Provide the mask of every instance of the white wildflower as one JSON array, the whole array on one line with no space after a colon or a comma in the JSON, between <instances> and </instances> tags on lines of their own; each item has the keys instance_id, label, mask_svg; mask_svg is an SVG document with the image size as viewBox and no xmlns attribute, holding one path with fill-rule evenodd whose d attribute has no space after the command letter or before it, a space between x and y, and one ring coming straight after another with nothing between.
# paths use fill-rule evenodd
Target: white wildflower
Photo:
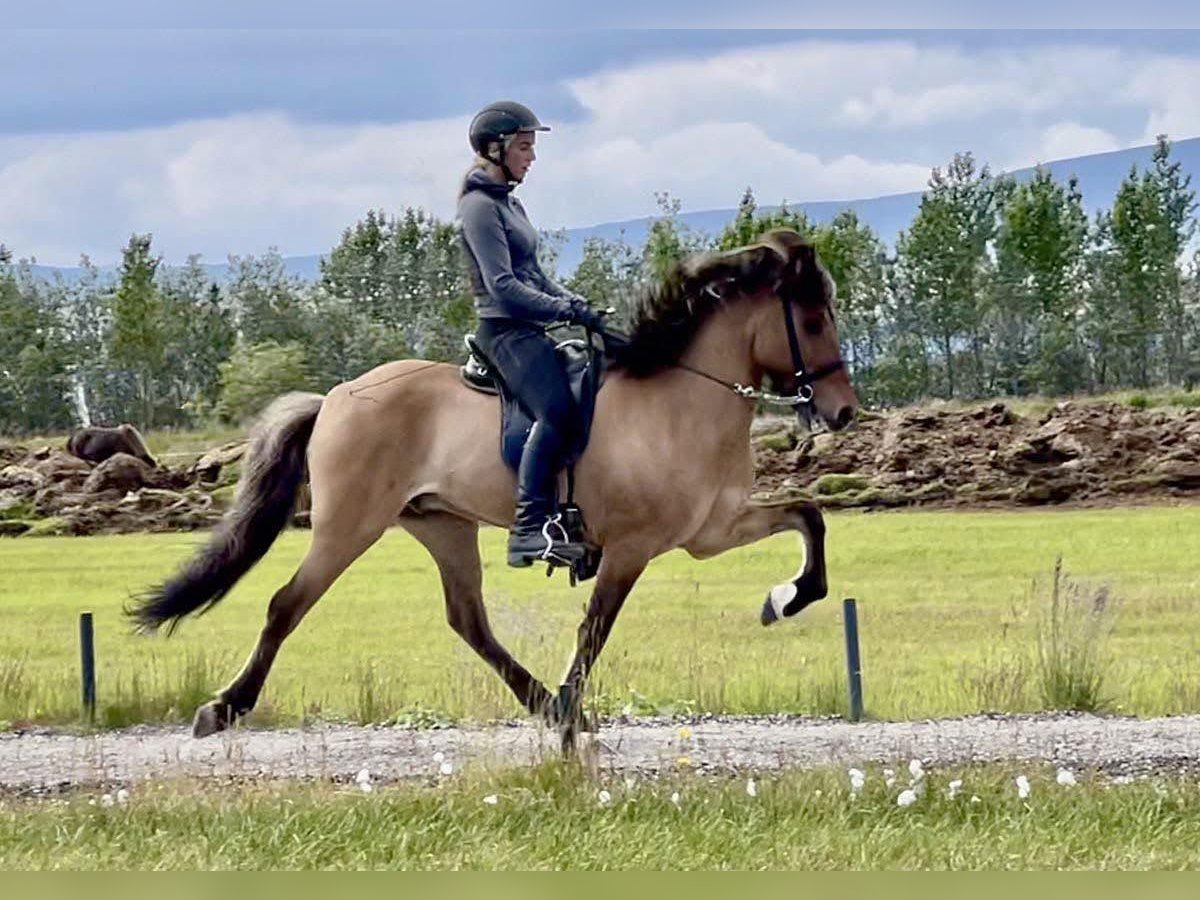
<instances>
[{"instance_id":1,"label":"white wildflower","mask_svg":"<svg viewBox=\"0 0 1200 900\"><path fill-rule=\"evenodd\" d=\"M970 803L974 804L981 803L981 798L977 795L972 795L970 799Z\"/></svg>"},{"instance_id":2,"label":"white wildflower","mask_svg":"<svg viewBox=\"0 0 1200 900\"><path fill-rule=\"evenodd\" d=\"M371 778L368 768L362 768L357 774L354 781L359 785L368 784L371 782Z\"/></svg>"},{"instance_id":3,"label":"white wildflower","mask_svg":"<svg viewBox=\"0 0 1200 900\"><path fill-rule=\"evenodd\" d=\"M917 793L909 788L900 793L897 799L897 805L902 808L910 806L916 802L917 798Z\"/></svg>"},{"instance_id":4,"label":"white wildflower","mask_svg":"<svg viewBox=\"0 0 1200 900\"><path fill-rule=\"evenodd\" d=\"M600 790L598 794L598 801L601 806L608 806L611 802L611 794L606 790Z\"/></svg>"},{"instance_id":5,"label":"white wildflower","mask_svg":"<svg viewBox=\"0 0 1200 900\"><path fill-rule=\"evenodd\" d=\"M110 794L106 793L102 795L100 802L102 806L107 808L113 806L114 802L114 797Z\"/></svg>"},{"instance_id":6,"label":"white wildflower","mask_svg":"<svg viewBox=\"0 0 1200 900\"><path fill-rule=\"evenodd\" d=\"M636 789L637 783L636 779L630 776L625 778L624 782L627 791L632 792Z\"/></svg>"},{"instance_id":7,"label":"white wildflower","mask_svg":"<svg viewBox=\"0 0 1200 900\"><path fill-rule=\"evenodd\" d=\"M913 782L919 782L924 778L925 774L922 763L919 759L914 758L910 762L908 768Z\"/></svg>"},{"instance_id":8,"label":"white wildflower","mask_svg":"<svg viewBox=\"0 0 1200 900\"><path fill-rule=\"evenodd\" d=\"M440 763L446 758L444 752L440 751L436 751L433 755L433 761Z\"/></svg>"},{"instance_id":9,"label":"white wildflower","mask_svg":"<svg viewBox=\"0 0 1200 900\"><path fill-rule=\"evenodd\" d=\"M820 789L818 789L814 791L814 798L818 799L822 797L824 792Z\"/></svg>"},{"instance_id":10,"label":"white wildflower","mask_svg":"<svg viewBox=\"0 0 1200 900\"><path fill-rule=\"evenodd\" d=\"M1060 785L1066 787L1076 786L1077 782L1076 776L1067 768L1060 767L1057 771L1056 782Z\"/></svg>"},{"instance_id":11,"label":"white wildflower","mask_svg":"<svg viewBox=\"0 0 1200 900\"><path fill-rule=\"evenodd\" d=\"M1026 776L1018 775L1015 780L1018 796L1021 800L1028 798L1031 792L1031 786Z\"/></svg>"},{"instance_id":12,"label":"white wildflower","mask_svg":"<svg viewBox=\"0 0 1200 900\"><path fill-rule=\"evenodd\" d=\"M116 792L116 803L123 805L127 803L129 799L129 793L127 789L121 788Z\"/></svg>"},{"instance_id":13,"label":"white wildflower","mask_svg":"<svg viewBox=\"0 0 1200 900\"><path fill-rule=\"evenodd\" d=\"M681 802L681 798L679 792L672 792L670 799L673 805L680 808Z\"/></svg>"},{"instance_id":14,"label":"white wildflower","mask_svg":"<svg viewBox=\"0 0 1200 900\"><path fill-rule=\"evenodd\" d=\"M963 783L962 779L954 779L949 784L947 794L950 799L954 799L962 790Z\"/></svg>"},{"instance_id":15,"label":"white wildflower","mask_svg":"<svg viewBox=\"0 0 1200 900\"><path fill-rule=\"evenodd\" d=\"M746 791L747 795L753 798L758 796L756 781L751 777L746 784Z\"/></svg>"},{"instance_id":16,"label":"white wildflower","mask_svg":"<svg viewBox=\"0 0 1200 900\"><path fill-rule=\"evenodd\" d=\"M439 767L439 771L442 776L450 776L453 772L453 765L448 761L443 761Z\"/></svg>"},{"instance_id":17,"label":"white wildflower","mask_svg":"<svg viewBox=\"0 0 1200 900\"><path fill-rule=\"evenodd\" d=\"M851 793L856 794L860 792L865 785L866 776L862 771L856 768L851 768L848 773L849 777Z\"/></svg>"},{"instance_id":18,"label":"white wildflower","mask_svg":"<svg viewBox=\"0 0 1200 900\"><path fill-rule=\"evenodd\" d=\"M493 794L483 797L483 804L494 806L498 804L498 795Z\"/></svg>"},{"instance_id":19,"label":"white wildflower","mask_svg":"<svg viewBox=\"0 0 1200 900\"><path fill-rule=\"evenodd\" d=\"M373 785L368 781L359 783L359 786L362 792L368 794L373 791Z\"/></svg>"}]
</instances>

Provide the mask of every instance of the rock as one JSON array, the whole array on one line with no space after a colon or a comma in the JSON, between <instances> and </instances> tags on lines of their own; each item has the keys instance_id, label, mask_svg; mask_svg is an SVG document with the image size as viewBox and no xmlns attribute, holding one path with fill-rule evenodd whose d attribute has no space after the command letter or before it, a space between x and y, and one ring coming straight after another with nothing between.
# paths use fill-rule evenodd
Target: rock
<instances>
[{"instance_id":1,"label":"rock","mask_svg":"<svg viewBox=\"0 0 1200 900\"><path fill-rule=\"evenodd\" d=\"M46 477L32 469L16 465L9 465L0 470L0 489L14 489L29 494L34 493L46 484Z\"/></svg>"},{"instance_id":2,"label":"rock","mask_svg":"<svg viewBox=\"0 0 1200 900\"><path fill-rule=\"evenodd\" d=\"M43 460L31 467L48 481L57 482L71 481L80 482L86 479L93 469L87 462L61 451L53 451Z\"/></svg>"},{"instance_id":3,"label":"rock","mask_svg":"<svg viewBox=\"0 0 1200 900\"><path fill-rule=\"evenodd\" d=\"M203 455L191 468L189 474L196 480L206 483L215 483L219 480L222 468L240 460L246 451L249 442L243 440L228 443Z\"/></svg>"},{"instance_id":4,"label":"rock","mask_svg":"<svg viewBox=\"0 0 1200 900\"><path fill-rule=\"evenodd\" d=\"M1167 459L1160 462L1154 467L1153 475L1157 476L1161 483L1172 487L1186 489L1200 489L1200 464L1186 460L1174 459Z\"/></svg>"},{"instance_id":5,"label":"rock","mask_svg":"<svg viewBox=\"0 0 1200 900\"><path fill-rule=\"evenodd\" d=\"M84 482L83 489L85 493L96 494L110 490L125 493L138 490L145 485L150 469L148 465L135 457L124 453L117 453L100 463Z\"/></svg>"},{"instance_id":6,"label":"rock","mask_svg":"<svg viewBox=\"0 0 1200 900\"><path fill-rule=\"evenodd\" d=\"M33 525L30 522L21 520L6 520L0 519L0 537L14 537L19 536L29 531Z\"/></svg>"}]
</instances>

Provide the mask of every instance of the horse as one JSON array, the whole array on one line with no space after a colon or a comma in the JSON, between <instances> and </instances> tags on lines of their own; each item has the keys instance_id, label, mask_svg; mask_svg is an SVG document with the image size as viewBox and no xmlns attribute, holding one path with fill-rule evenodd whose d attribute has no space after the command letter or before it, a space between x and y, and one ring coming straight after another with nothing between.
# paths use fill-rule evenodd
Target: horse
<instances>
[{"instance_id":1,"label":"horse","mask_svg":"<svg viewBox=\"0 0 1200 900\"><path fill-rule=\"evenodd\" d=\"M311 491L311 546L291 579L269 601L264 628L241 671L194 715L193 734L200 738L229 727L254 707L280 646L341 573L396 523L428 550L440 574L448 623L499 675L525 709L559 731L565 753L575 744L585 683L632 588L651 559L678 547L700 560L784 531L799 531L806 549L803 564L792 578L770 589L761 611L763 625L791 616L827 594L823 519L819 508L803 496L760 502L751 498L753 473L750 425L767 377L835 431L851 423L858 403L841 355L834 315L835 287L810 244L794 231L780 229L743 248L686 256L659 285L643 290L634 306L629 334L612 361L596 400L590 440L575 467L575 497L584 514L586 541L603 553L569 668L556 696L516 660L493 635L483 600L478 530L481 522L506 528L515 518L515 474L501 462L498 400L466 387L455 365L418 360L394 360L324 394L294 393L275 399L254 430L233 506L205 546L169 580L135 599L127 611L139 631L174 630L186 615L209 611L263 555L287 523L296 493L307 472Z\"/></svg>"},{"instance_id":2,"label":"horse","mask_svg":"<svg viewBox=\"0 0 1200 900\"><path fill-rule=\"evenodd\" d=\"M116 427L89 426L72 431L67 441L66 448L67 452L81 459L94 463L101 463L117 453L125 453L141 460L152 468L157 466L156 460L151 455L142 437L135 427L129 424L123 424Z\"/></svg>"}]
</instances>

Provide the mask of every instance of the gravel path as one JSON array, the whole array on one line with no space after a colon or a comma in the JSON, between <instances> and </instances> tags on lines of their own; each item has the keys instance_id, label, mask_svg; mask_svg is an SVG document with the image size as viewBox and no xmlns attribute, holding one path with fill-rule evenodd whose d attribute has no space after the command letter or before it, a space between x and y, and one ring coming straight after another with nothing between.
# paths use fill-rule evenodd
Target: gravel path
<instances>
[{"instance_id":1,"label":"gravel path","mask_svg":"<svg viewBox=\"0 0 1200 900\"><path fill-rule=\"evenodd\" d=\"M711 772L745 769L763 770L921 759L929 766L1013 759L1040 760L1123 775L1155 771L1200 771L1200 716L1149 719L1113 718L1073 715L979 716L946 720L852 724L836 720L780 717L618 721L604 724L593 745L601 770L653 773L677 768L684 756L690 768ZM378 780L435 776L443 759L455 767L524 765L556 756L556 736L527 723L487 727L428 730L330 725L300 729L261 731L243 730L195 741L184 728L141 727L86 736L43 731L0 735L0 792L38 793L77 786L136 782L157 777L280 778L351 779L364 767Z\"/></svg>"}]
</instances>

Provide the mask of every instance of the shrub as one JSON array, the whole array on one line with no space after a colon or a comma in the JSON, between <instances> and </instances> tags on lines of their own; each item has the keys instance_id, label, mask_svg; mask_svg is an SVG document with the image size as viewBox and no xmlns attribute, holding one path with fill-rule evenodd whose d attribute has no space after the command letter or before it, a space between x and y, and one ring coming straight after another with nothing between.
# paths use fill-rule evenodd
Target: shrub
<instances>
[{"instance_id":1,"label":"shrub","mask_svg":"<svg viewBox=\"0 0 1200 900\"><path fill-rule=\"evenodd\" d=\"M219 365L221 393L217 408L218 414L223 421L237 423L256 415L275 397L289 391L307 389L310 383L306 368L306 360L304 348L296 343L277 344L273 341L237 348L229 359Z\"/></svg>"},{"instance_id":2,"label":"shrub","mask_svg":"<svg viewBox=\"0 0 1200 900\"><path fill-rule=\"evenodd\" d=\"M1047 708L1096 712L1108 704L1103 694L1105 661L1104 644L1112 629L1113 607L1107 585L1086 586L1063 576L1061 557L1056 560L1049 594L1041 611L1038 634L1039 685L1042 701Z\"/></svg>"}]
</instances>

